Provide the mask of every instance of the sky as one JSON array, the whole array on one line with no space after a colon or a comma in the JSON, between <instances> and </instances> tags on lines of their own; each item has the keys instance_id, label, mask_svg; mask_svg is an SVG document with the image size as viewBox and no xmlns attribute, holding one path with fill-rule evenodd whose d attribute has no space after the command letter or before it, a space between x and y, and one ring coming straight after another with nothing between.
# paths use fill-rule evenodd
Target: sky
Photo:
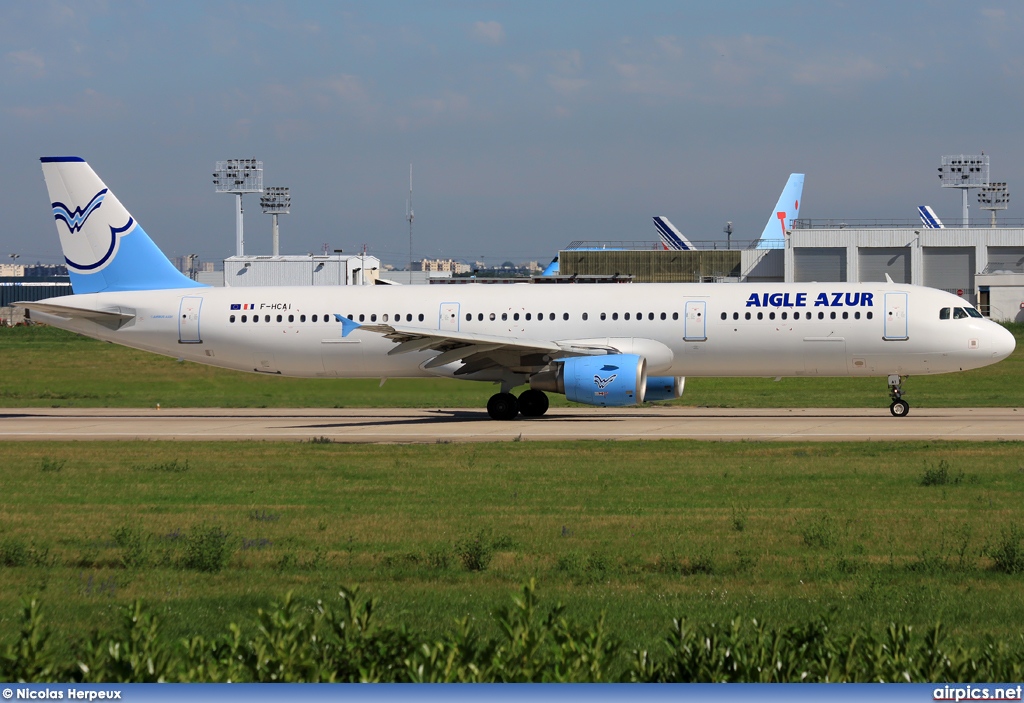
<instances>
[{"instance_id":1,"label":"sky","mask_svg":"<svg viewBox=\"0 0 1024 703\"><path fill-rule=\"evenodd\" d=\"M211 176L216 160L256 157L264 162L264 186L290 186L293 212L281 217L281 253L366 250L397 267L408 259L409 166L414 168L413 256L490 262L548 260L571 240L653 240L652 215L667 215L691 240L724 240L723 225L732 220L736 241L758 237L790 172L806 173L802 218L912 219L917 205L931 204L941 218L960 218L960 192L940 189L937 172L942 154L990 154L992 180L1010 184L1009 217L1021 217L1014 187L1024 181L1024 3L903 0L812 1L492 1L252 2L6 0L0 3L0 126L3 136L0 182L9 202L0 232L0 263L16 252L20 263L62 261L38 159L49 154L83 156L168 256L196 253L205 261L234 255L234 197L214 192ZM246 254L271 253L271 223L253 195L245 197Z\"/></svg>"}]
</instances>

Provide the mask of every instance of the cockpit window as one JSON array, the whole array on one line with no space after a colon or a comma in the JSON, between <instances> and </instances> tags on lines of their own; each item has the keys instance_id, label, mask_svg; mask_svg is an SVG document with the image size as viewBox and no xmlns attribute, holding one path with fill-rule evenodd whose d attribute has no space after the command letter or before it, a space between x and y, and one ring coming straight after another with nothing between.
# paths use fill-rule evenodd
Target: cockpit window
<instances>
[{"instance_id":1,"label":"cockpit window","mask_svg":"<svg viewBox=\"0 0 1024 703\"><path fill-rule=\"evenodd\" d=\"M953 309L953 319L964 319L968 317L967 312L962 308L958 307Z\"/></svg>"},{"instance_id":2,"label":"cockpit window","mask_svg":"<svg viewBox=\"0 0 1024 703\"><path fill-rule=\"evenodd\" d=\"M976 318L983 318L982 314L973 307L968 307L964 309L971 317Z\"/></svg>"},{"instance_id":3,"label":"cockpit window","mask_svg":"<svg viewBox=\"0 0 1024 703\"><path fill-rule=\"evenodd\" d=\"M940 320L946 320L950 319L951 309L947 307L940 310L939 317Z\"/></svg>"}]
</instances>

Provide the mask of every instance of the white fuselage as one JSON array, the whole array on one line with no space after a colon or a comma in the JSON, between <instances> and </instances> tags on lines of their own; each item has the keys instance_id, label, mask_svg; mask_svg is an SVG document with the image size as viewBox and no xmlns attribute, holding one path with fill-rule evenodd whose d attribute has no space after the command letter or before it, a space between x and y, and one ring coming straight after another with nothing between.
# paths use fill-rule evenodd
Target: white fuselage
<instances>
[{"instance_id":1,"label":"white fuselage","mask_svg":"<svg viewBox=\"0 0 1024 703\"><path fill-rule=\"evenodd\" d=\"M935 289L895 284L808 283L800 284L551 284L217 288L99 293L51 299L45 302L135 315L121 327L33 312L33 318L86 335L140 349L225 368L304 377L422 377L451 375L459 364L424 369L437 350L390 355L396 344L379 333L358 329L343 337L337 314L359 322L546 341L595 340L626 353L646 356L651 376L873 376L946 373L985 366L1006 357L1015 348L1012 335L994 322L974 317L939 319L942 308L965 308L963 299ZM486 375L468 378L496 380Z\"/></svg>"}]
</instances>

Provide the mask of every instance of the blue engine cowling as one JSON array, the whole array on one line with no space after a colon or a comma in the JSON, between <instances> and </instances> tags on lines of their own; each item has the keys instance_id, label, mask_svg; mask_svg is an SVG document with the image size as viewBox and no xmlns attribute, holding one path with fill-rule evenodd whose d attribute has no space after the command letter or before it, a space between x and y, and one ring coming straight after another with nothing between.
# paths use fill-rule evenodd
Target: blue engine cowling
<instances>
[{"instance_id":1,"label":"blue engine cowling","mask_svg":"<svg viewBox=\"0 0 1024 703\"><path fill-rule=\"evenodd\" d=\"M565 394L568 400L596 406L628 406L642 403L647 384L645 359L638 355L615 355L575 357L555 361L553 369L532 376L530 382L531 388Z\"/></svg>"},{"instance_id":2,"label":"blue engine cowling","mask_svg":"<svg viewBox=\"0 0 1024 703\"><path fill-rule=\"evenodd\" d=\"M671 400L681 397L683 390L685 381L685 377L647 377L645 394L644 398L646 402L651 402Z\"/></svg>"}]
</instances>

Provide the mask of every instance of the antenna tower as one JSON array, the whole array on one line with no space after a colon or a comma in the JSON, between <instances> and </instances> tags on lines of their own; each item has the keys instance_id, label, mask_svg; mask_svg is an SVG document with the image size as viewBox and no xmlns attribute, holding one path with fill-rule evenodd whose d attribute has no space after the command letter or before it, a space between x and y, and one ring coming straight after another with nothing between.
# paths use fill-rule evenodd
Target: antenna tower
<instances>
[{"instance_id":1,"label":"antenna tower","mask_svg":"<svg viewBox=\"0 0 1024 703\"><path fill-rule=\"evenodd\" d=\"M413 167L410 163L409 178L409 194L407 202L407 214L406 219L409 224L409 271L413 272L413 228L414 214L412 201L413 193Z\"/></svg>"}]
</instances>

